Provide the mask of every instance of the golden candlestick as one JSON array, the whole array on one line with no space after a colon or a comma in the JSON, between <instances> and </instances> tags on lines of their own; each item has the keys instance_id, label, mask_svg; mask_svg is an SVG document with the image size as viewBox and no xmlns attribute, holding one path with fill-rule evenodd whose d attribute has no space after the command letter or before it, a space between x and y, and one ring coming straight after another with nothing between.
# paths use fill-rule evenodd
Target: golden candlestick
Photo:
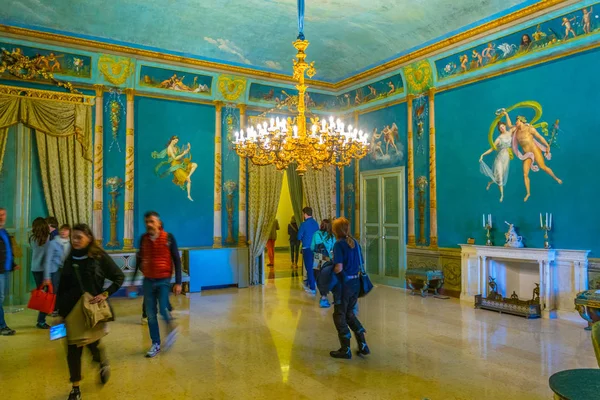
<instances>
[{"instance_id":1,"label":"golden candlestick","mask_svg":"<svg viewBox=\"0 0 600 400\"><path fill-rule=\"evenodd\" d=\"M425 176L418 177L416 182L418 190L418 194L419 226L419 237L418 244L423 245L427 244L425 233L425 199L424 195L428 182Z\"/></svg>"},{"instance_id":2,"label":"golden candlestick","mask_svg":"<svg viewBox=\"0 0 600 400\"><path fill-rule=\"evenodd\" d=\"M490 224L486 224L484 228L487 232L486 236L487 240L486 242L486 246L493 246L493 244L491 240L491 235L490 233L492 229L492 227Z\"/></svg>"},{"instance_id":3,"label":"golden candlestick","mask_svg":"<svg viewBox=\"0 0 600 400\"><path fill-rule=\"evenodd\" d=\"M118 204L116 200L119 193L119 189L123 186L123 182L121 178L115 177L107 178L105 185L110 189L109 193L112 199L109 201L110 223L110 239L108 243L107 242L107 247L120 247L120 243L117 237L117 226Z\"/></svg>"},{"instance_id":4,"label":"golden candlestick","mask_svg":"<svg viewBox=\"0 0 600 400\"><path fill-rule=\"evenodd\" d=\"M228 180L223 184L223 188L226 193L226 205L228 228L228 235L224 243L231 245L236 243L233 237L233 221L234 199L234 193L237 188L237 183L231 180Z\"/></svg>"}]
</instances>

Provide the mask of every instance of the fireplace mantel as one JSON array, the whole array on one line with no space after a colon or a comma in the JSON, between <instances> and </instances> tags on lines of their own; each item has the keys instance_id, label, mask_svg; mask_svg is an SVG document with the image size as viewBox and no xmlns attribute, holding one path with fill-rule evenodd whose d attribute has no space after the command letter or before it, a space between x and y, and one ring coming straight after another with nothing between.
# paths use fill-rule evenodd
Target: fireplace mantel
<instances>
[{"instance_id":1,"label":"fireplace mantel","mask_svg":"<svg viewBox=\"0 0 600 400\"><path fill-rule=\"evenodd\" d=\"M490 272L490 262L501 261L532 263L537 264L539 269L540 301L542 308L542 313L545 318L564 318L579 321L577 314L574 310L573 300L578 292L587 290L588 250L575 250L532 248L515 248L495 246L461 245L461 255L462 278L461 287L461 300L473 302L475 295L480 294L487 295Z\"/></svg>"}]
</instances>

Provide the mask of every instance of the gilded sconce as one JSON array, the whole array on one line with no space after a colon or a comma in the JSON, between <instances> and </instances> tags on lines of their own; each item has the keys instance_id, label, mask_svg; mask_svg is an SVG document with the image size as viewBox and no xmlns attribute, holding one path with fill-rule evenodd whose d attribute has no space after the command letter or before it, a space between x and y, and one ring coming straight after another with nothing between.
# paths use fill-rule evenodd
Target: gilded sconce
<instances>
[{"instance_id":1,"label":"gilded sconce","mask_svg":"<svg viewBox=\"0 0 600 400\"><path fill-rule=\"evenodd\" d=\"M226 194L226 205L228 228L228 234L225 243L230 245L235 243L233 236L233 221L234 199L234 194L237 189L237 183L231 180L229 180L223 183L223 188Z\"/></svg>"},{"instance_id":2,"label":"gilded sconce","mask_svg":"<svg viewBox=\"0 0 600 400\"><path fill-rule=\"evenodd\" d=\"M428 185L428 182L425 176L418 177L416 182L418 190L419 227L419 238L418 243L421 245L426 245L427 241L425 235L425 190Z\"/></svg>"},{"instance_id":3,"label":"gilded sconce","mask_svg":"<svg viewBox=\"0 0 600 400\"><path fill-rule=\"evenodd\" d=\"M349 221L351 220L352 212L352 197L354 193L354 184L350 183L346 185L346 190L345 188L346 194L346 217Z\"/></svg>"},{"instance_id":4,"label":"gilded sconce","mask_svg":"<svg viewBox=\"0 0 600 400\"><path fill-rule=\"evenodd\" d=\"M106 180L105 186L109 188L109 193L112 199L109 201L110 223L110 239L106 246L111 247L121 247L117 237L117 221L118 205L116 199L119 194L119 189L123 187L123 179L116 177L111 177Z\"/></svg>"}]
</instances>

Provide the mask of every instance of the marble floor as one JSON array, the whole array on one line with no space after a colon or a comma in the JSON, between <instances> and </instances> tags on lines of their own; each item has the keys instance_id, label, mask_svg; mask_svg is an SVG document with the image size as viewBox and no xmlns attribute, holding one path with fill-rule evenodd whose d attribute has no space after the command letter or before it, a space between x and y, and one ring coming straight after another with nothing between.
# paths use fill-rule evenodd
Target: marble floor
<instances>
[{"instance_id":1,"label":"marble floor","mask_svg":"<svg viewBox=\"0 0 600 400\"><path fill-rule=\"evenodd\" d=\"M265 285L246 289L224 289L177 297L173 301L181 334L173 349L151 360L142 357L149 344L147 327L140 325L141 299L114 299L113 304L117 317L104 343L112 365L112 380L104 387L99 387L97 373L84 352L83 399L386 399L445 400L548 399L552 397L547 385L549 375L563 369L597 367L588 331L582 329L585 325L552 320L532 320L475 309L454 299L446 300L409 296L405 291L387 287L378 287L366 298L360 301L360 317L368 331L368 340L373 354L365 359L356 357L350 361L330 359L328 352L338 346L331 316L332 311L318 308L316 299L300 290L298 278L269 279ZM69 389L64 343L49 341L48 332L34 329L35 313L26 311L7 315L8 324L18 332L14 337L0 337L0 397L7 399L66 399Z\"/></svg>"}]
</instances>

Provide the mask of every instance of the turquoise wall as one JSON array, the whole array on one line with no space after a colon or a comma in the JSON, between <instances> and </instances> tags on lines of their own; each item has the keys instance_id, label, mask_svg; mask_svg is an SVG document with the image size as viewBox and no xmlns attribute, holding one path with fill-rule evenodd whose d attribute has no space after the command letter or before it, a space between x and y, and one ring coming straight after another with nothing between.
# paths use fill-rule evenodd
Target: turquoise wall
<instances>
[{"instance_id":1,"label":"turquoise wall","mask_svg":"<svg viewBox=\"0 0 600 400\"><path fill-rule=\"evenodd\" d=\"M492 213L496 228L493 233L495 244L500 245L504 242L505 220L515 224L529 248L543 246L543 234L539 227L539 213L554 213L553 230L550 234L553 247L569 249L591 249L596 257L600 249L597 239L597 228L600 223L600 216L597 212L595 197L599 194L595 176L597 168L597 154L600 147L600 113L596 111L600 97L600 81L597 77L600 63L600 49L584 53L441 93L436 96L436 104L439 246L454 247L472 237L480 244L484 243L485 235L482 225L482 213ZM525 189L523 182L522 162L516 158L510 162L509 176L505 191L504 201L500 204L498 187L494 185L486 192L487 177L480 173L478 161L481 154L488 148L488 130L497 110L527 100L535 100L543 106L542 120L548 121L550 131L555 120L560 119L559 147L552 147L552 159L546 163L565 183L560 186L543 171L531 172L531 198L524 204ZM519 113L530 119L534 114L529 110L516 110L510 115L514 120ZM489 166L493 164L494 154L485 158Z\"/></svg>"},{"instance_id":2,"label":"turquoise wall","mask_svg":"<svg viewBox=\"0 0 600 400\"><path fill-rule=\"evenodd\" d=\"M183 247L212 245L213 239L214 134L215 120L215 107L211 106L143 97L135 97L135 182L134 217L136 244L138 236L145 231L143 215L147 210L154 210L160 213L165 224L165 229L175 235L179 245ZM159 152L166 148L167 141L174 135L179 136L179 146L191 144L192 162L199 164L192 178L192 201L187 199L187 192L172 183L173 175L161 178L155 174L154 168L161 161L152 158L151 154L155 151Z\"/></svg>"}]
</instances>

